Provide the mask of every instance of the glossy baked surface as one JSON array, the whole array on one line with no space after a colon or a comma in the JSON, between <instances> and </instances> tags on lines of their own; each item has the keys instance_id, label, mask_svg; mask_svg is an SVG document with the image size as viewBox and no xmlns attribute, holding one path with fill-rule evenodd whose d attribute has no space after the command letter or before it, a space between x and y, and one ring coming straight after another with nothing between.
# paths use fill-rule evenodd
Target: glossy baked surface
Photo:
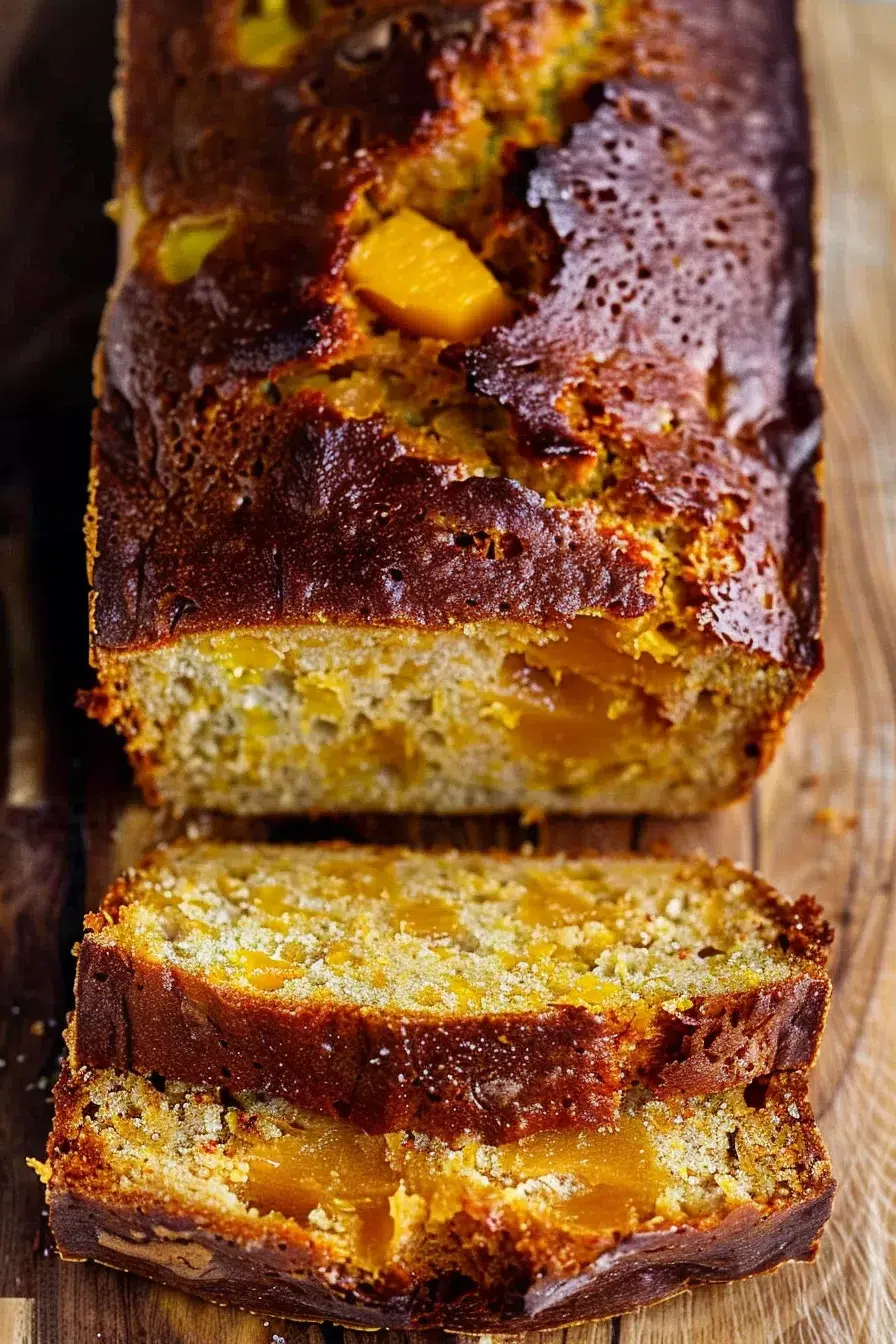
<instances>
[{"instance_id":1,"label":"glossy baked surface","mask_svg":"<svg viewBox=\"0 0 896 1344\"><path fill-rule=\"evenodd\" d=\"M108 312L97 435L96 639L101 648L135 648L190 631L319 619L425 624L487 618L562 625L584 607L632 618L664 601L663 582L679 575L681 617L809 671L817 665L817 500L812 465L818 440L818 398L814 387L809 155L796 40L788 5L742 0L734 20L722 0L695 0L677 13L669 5L474 4L325 9L280 66L241 62L236 5L147 0L126 14L120 191L127 209L141 211L135 260ZM465 348L382 329L345 279L354 240L405 204L454 227L489 262L513 301L516 315ZM158 251L184 222L200 229L179 284L165 278ZM455 538L479 533L515 539L487 563ZM413 404L424 368L433 384L423 407Z\"/></svg>"}]
</instances>

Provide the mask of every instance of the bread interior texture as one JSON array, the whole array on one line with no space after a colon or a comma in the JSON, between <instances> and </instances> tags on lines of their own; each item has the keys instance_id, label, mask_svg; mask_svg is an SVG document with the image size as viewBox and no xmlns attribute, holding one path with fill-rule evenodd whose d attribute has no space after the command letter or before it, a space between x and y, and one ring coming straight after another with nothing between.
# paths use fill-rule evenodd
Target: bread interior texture
<instances>
[{"instance_id":1,"label":"bread interior texture","mask_svg":"<svg viewBox=\"0 0 896 1344\"><path fill-rule=\"evenodd\" d=\"M579 617L568 634L486 624L445 631L321 626L187 636L168 646L121 655L101 655L107 699L124 725L134 763L151 795L183 811L202 806L246 813L361 810L488 811L520 807L569 812L654 810L687 813L737 797L749 784L766 750L762 738L783 716L791 677L775 664L760 665L737 649L678 647L673 633L637 629L597 617Z\"/></svg>"},{"instance_id":2,"label":"bread interior texture","mask_svg":"<svg viewBox=\"0 0 896 1344\"><path fill-rule=\"evenodd\" d=\"M212 843L166 849L122 882L112 909L96 918L92 940L120 948L131 962L160 965L235 993L257 994L290 1010L331 1001L401 1018L460 1014L545 1013L563 1004L581 1005L647 1029L653 1012L690 1009L695 998L746 991L818 969L788 946L785 910L766 888L729 863L712 865L703 860L518 858L466 853L422 854L406 850L332 846L221 845Z\"/></svg>"}]
</instances>

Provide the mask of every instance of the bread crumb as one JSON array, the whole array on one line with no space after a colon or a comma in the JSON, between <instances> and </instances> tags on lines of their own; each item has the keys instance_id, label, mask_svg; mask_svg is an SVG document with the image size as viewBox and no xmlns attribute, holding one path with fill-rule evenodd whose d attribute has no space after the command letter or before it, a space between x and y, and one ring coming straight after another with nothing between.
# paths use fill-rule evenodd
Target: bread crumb
<instances>
[{"instance_id":1,"label":"bread crumb","mask_svg":"<svg viewBox=\"0 0 896 1344\"><path fill-rule=\"evenodd\" d=\"M51 1175L51 1170L49 1164L33 1158L27 1158L26 1163L36 1174L44 1185L48 1185Z\"/></svg>"},{"instance_id":2,"label":"bread crumb","mask_svg":"<svg viewBox=\"0 0 896 1344\"><path fill-rule=\"evenodd\" d=\"M859 823L856 814L846 813L837 808L828 806L818 809L813 815L812 820L814 824L825 828L833 835L838 836L855 829Z\"/></svg>"},{"instance_id":3,"label":"bread crumb","mask_svg":"<svg viewBox=\"0 0 896 1344\"><path fill-rule=\"evenodd\" d=\"M520 823L521 827L526 828L535 825L540 825L544 823L546 819L546 813L543 807L535 806L530 806L523 811L520 818Z\"/></svg>"}]
</instances>

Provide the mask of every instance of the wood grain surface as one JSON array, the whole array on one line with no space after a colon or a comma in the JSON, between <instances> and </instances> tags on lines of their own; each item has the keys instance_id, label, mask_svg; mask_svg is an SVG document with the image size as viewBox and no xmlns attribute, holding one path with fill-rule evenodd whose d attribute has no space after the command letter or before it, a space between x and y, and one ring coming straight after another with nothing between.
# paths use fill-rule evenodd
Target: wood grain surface
<instances>
[{"instance_id":1,"label":"wood grain surface","mask_svg":"<svg viewBox=\"0 0 896 1344\"><path fill-rule=\"evenodd\" d=\"M526 838L551 849L582 845L699 847L747 861L789 893L814 892L836 925L835 998L812 1092L841 1186L819 1261L729 1288L703 1289L642 1313L539 1338L549 1344L894 1344L893 1249L896 1239L896 426L896 5L879 0L804 0L806 55L813 94L820 175L820 249L823 277L823 371L827 402L828 597L826 670L817 690L794 720L781 755L749 803L712 818L677 824L647 819L583 823L557 821L524 832L513 822L357 820L337 830L352 838L513 845ZM35 421L0 424L0 453L12 437L19 447L0 458L0 683L0 789L0 1066L0 1344L365 1344L371 1335L256 1318L206 1305L99 1267L63 1265L51 1253L39 1187L23 1159L41 1155L49 1116L48 1096L70 993L71 955L84 904L95 905L112 873L152 840L156 823L133 796L116 742L72 711L72 691L83 670L84 615L78 514L83 492L84 451L72 450L47 484L39 450L62 432L45 406ZM28 0L15 0L10 9L21 31ZM300 825L278 828L277 837L311 834ZM387 1344L416 1344L394 1332Z\"/></svg>"}]
</instances>

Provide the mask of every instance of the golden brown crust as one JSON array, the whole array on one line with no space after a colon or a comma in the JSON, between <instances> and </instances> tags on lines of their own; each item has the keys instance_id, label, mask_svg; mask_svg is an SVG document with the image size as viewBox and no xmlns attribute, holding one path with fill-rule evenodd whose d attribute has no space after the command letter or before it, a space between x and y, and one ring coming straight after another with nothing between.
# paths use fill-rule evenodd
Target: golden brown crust
<instances>
[{"instance_id":1,"label":"golden brown crust","mask_svg":"<svg viewBox=\"0 0 896 1344\"><path fill-rule=\"evenodd\" d=\"M88 916L78 962L73 1053L76 1064L161 1075L193 1085L264 1091L378 1133L410 1129L451 1140L469 1133L492 1145L544 1130L605 1124L616 1118L621 1090L642 1082L664 1097L711 1094L780 1070L808 1069L818 1052L831 986L824 968L832 933L815 901L807 896L792 904L754 877L752 899L764 905L794 960L791 977L732 992L693 997L689 1008L660 1009L634 1024L617 1013L561 1003L532 1013L403 1015L325 999L293 1005L138 956L107 938L136 887L133 874L115 883L98 914Z\"/></svg>"},{"instance_id":2,"label":"golden brown crust","mask_svg":"<svg viewBox=\"0 0 896 1344\"><path fill-rule=\"evenodd\" d=\"M550 293L514 326L497 328L468 357L472 386L514 411L532 453L553 458L581 453L581 438L557 408L575 370L580 370L579 395L596 406L592 423L631 461L602 499L625 515L714 522L725 500L738 506L727 543L741 558L736 579L696 584L688 599L701 625L724 638L810 670L815 666L818 542L815 462L819 439L819 400L811 372L813 352L809 161L798 57L788 5L742 4L734 20L728 6L705 2L683 6L673 24L660 12L646 15L630 73L603 86L601 102L588 122L574 128L567 146L540 151L527 185L528 205L546 211L555 234L564 241L563 263ZM788 325L787 336L769 315L778 306ZM657 411L675 407L672 424Z\"/></svg>"},{"instance_id":3,"label":"golden brown crust","mask_svg":"<svg viewBox=\"0 0 896 1344\"><path fill-rule=\"evenodd\" d=\"M349 241L346 219L360 191L452 134L460 67L488 77L520 59L548 4L377 5L373 19L390 37L370 61L352 62L344 10L327 18L290 67L262 72L239 67L232 50L233 4L198 9L182 0L152 0L129 6L122 185L138 184L149 210L162 219L239 205L239 222L193 280L165 287L144 252L108 312L102 402L96 420L95 640L99 649L136 649L191 631L318 620L441 627L470 618L565 626L582 607L635 617L655 604L662 571L629 524L648 527L678 518L710 547L709 562L684 566L687 611L704 630L793 667L802 690L819 667L818 397L814 387L809 148L791 5L744 0L734 20L722 0L638 7L634 41L619 41L596 108L563 149L541 151L506 177L511 210L531 214L560 250L560 268L552 287L517 323L456 358L465 363L474 392L510 410L518 452L574 481L594 455L596 435L616 458L615 481L593 507L547 508L540 493L507 477L466 479L453 465L418 459L380 420L349 421L307 397L269 408L248 403L246 384L305 360L330 363L352 340L338 297ZM513 538L500 557L484 561L453 538L483 532ZM585 427L557 402L573 392L589 404ZM658 430L657 404L671 412Z\"/></svg>"},{"instance_id":4,"label":"golden brown crust","mask_svg":"<svg viewBox=\"0 0 896 1344\"><path fill-rule=\"evenodd\" d=\"M454 467L409 456L397 438L376 421L343 420L312 397L276 409L245 409L239 421L240 460L235 474L227 467L205 493L168 498L141 473L133 459L128 433L101 410L97 423L104 452L121 450L116 470L133 471L133 487L122 490L100 464L98 555L95 564L97 641L106 648L164 643L176 635L251 623L255 626L301 624L318 619L438 627L483 619L550 625L571 622L579 609L595 607L622 618L642 615L653 606L655 581L645 545L592 522L581 510L545 509L537 495L508 478L459 477ZM461 543L479 531L515 542L502 560L482 560ZM255 461L263 466L257 478L251 474Z\"/></svg>"},{"instance_id":5,"label":"golden brown crust","mask_svg":"<svg viewBox=\"0 0 896 1344\"><path fill-rule=\"evenodd\" d=\"M463 1216L463 1235L476 1250L476 1275L434 1271L408 1277L396 1269L371 1279L345 1265L317 1263L306 1235L295 1224L268 1229L248 1217L200 1214L188 1205L160 1200L137 1183L124 1190L104 1166L102 1152L80 1121L84 1100L77 1078L66 1069L56 1089L56 1117L50 1150L51 1176L48 1194L51 1224L61 1255L71 1259L95 1259L220 1302L298 1319L327 1320L368 1327L433 1328L474 1331L508 1331L552 1327L605 1317L655 1302L693 1285L731 1280L773 1269L787 1259L812 1260L833 1199L834 1185L799 1077L778 1090L773 1081L766 1104L789 1109L786 1125L800 1124L806 1146L806 1180L802 1195L765 1208L746 1203L719 1218L627 1236L610 1247L598 1247L592 1263L563 1271L563 1255L550 1230L531 1223L524 1231L478 1220L474 1210Z\"/></svg>"}]
</instances>

